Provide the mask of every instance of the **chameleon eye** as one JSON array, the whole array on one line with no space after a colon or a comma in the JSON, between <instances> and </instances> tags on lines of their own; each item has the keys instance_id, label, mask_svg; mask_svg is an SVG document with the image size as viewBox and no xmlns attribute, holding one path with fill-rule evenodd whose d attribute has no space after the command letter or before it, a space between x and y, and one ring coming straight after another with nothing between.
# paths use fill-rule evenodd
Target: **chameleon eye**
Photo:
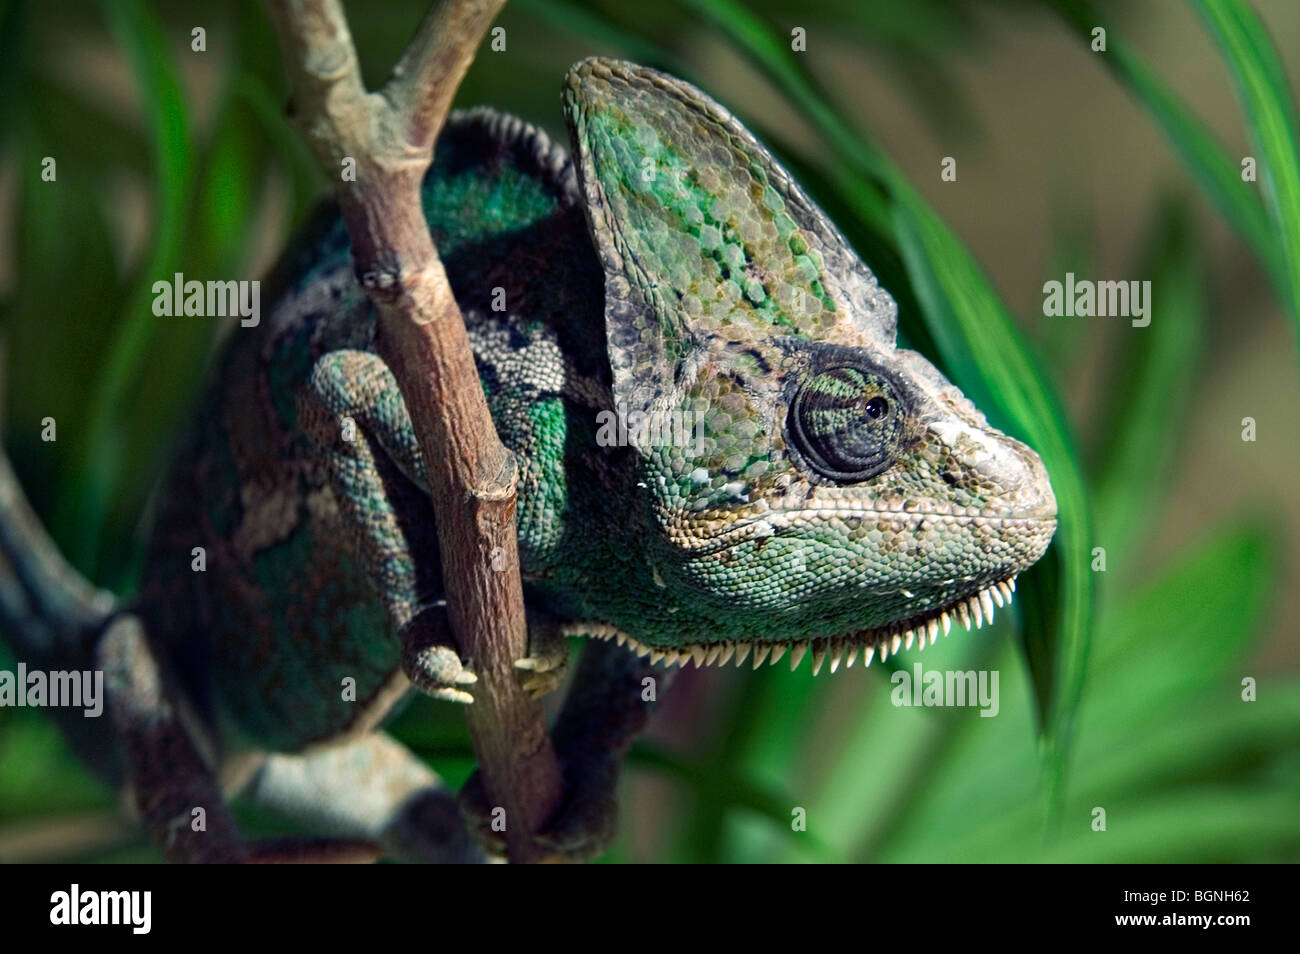
<instances>
[{"instance_id":1,"label":"chameleon eye","mask_svg":"<svg viewBox=\"0 0 1300 954\"><path fill-rule=\"evenodd\" d=\"M795 445L814 471L826 477L842 483L858 482L869 479L889 467L897 455L903 431L903 409L883 377L860 368L845 366L824 369L801 386L790 407L789 432Z\"/></svg>"}]
</instances>

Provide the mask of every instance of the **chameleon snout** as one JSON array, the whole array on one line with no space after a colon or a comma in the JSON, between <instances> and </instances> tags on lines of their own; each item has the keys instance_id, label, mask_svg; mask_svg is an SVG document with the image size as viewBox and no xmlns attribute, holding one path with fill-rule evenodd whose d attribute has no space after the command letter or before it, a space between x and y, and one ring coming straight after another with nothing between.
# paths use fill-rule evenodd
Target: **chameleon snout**
<instances>
[{"instance_id":1,"label":"chameleon snout","mask_svg":"<svg viewBox=\"0 0 1300 954\"><path fill-rule=\"evenodd\" d=\"M961 487L971 495L984 516L1035 520L1056 520L1057 505L1047 472L1040 457L1025 444L991 428L975 426L959 420L930 421L928 428L943 446L944 481Z\"/></svg>"}]
</instances>

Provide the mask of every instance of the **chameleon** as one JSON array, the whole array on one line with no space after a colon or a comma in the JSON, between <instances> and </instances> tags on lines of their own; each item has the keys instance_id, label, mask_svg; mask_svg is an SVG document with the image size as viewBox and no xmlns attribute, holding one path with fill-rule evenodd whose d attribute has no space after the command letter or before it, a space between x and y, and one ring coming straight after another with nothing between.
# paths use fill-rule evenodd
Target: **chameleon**
<instances>
[{"instance_id":1,"label":"chameleon","mask_svg":"<svg viewBox=\"0 0 1300 954\"><path fill-rule=\"evenodd\" d=\"M565 772L566 802L544 834L563 857L592 857L611 838L619 762L653 706L641 700L642 678L664 679L681 666L778 664L832 670L933 643L954 626L979 627L1010 601L1016 576L1044 555L1055 530L1056 502L1040 456L999 430L923 355L897 346L897 304L835 226L756 138L701 90L654 69L596 57L572 66L561 92L571 151L522 120L481 107L453 114L439 139L421 196L428 224L464 318L494 425L519 464L516 528L529 617L529 655L516 663L527 688L541 695L570 680L552 735ZM482 833L473 779L457 805L435 774L381 730L385 720L416 692L471 705L476 678L447 632L437 540L423 457L395 379L376 351L376 316L355 276L347 231L329 206L276 266L269 319L234 331L215 364L212 385L161 489L139 594L127 604L94 589L51 552L5 465L0 487L4 628L42 659L92 653L109 675L114 737L79 745L129 784L140 812L169 859L255 860L284 851L319 857L377 840L385 854L429 860L478 860L480 847L459 822L458 810ZM310 823L323 839L269 847L245 841L220 806L234 791ZM201 799L210 814L207 833L189 831L191 806ZM567 673L567 636L587 637L573 673Z\"/></svg>"}]
</instances>

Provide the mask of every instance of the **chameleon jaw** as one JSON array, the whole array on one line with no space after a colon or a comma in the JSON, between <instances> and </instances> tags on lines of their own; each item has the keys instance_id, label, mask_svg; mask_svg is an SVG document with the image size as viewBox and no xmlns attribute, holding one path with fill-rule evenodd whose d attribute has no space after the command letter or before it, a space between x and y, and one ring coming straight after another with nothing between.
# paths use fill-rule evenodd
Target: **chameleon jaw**
<instances>
[{"instance_id":1,"label":"chameleon jaw","mask_svg":"<svg viewBox=\"0 0 1300 954\"><path fill-rule=\"evenodd\" d=\"M620 629L603 625L578 625L565 628L573 633L614 642L655 663L683 667L690 661L698 668L734 664L739 667L752 657L752 668L756 670L766 662L773 666L789 652L791 671L795 671L811 649L812 672L815 677L829 658L832 674L844 663L845 668L852 667L861 651L864 667L869 666L878 653L881 661L918 642L920 650L935 643L941 633L946 637L956 621L968 631L992 622L995 608L1010 605L1015 588L1014 575L953 604L907 620L842 636L784 642L762 641L724 641L707 644L691 644L670 649L647 646Z\"/></svg>"}]
</instances>

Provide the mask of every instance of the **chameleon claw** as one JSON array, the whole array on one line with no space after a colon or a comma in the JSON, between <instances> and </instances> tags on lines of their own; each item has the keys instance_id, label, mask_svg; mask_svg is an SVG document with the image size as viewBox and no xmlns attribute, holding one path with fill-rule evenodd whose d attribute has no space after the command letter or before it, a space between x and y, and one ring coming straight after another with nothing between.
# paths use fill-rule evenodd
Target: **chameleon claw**
<instances>
[{"instance_id":1,"label":"chameleon claw","mask_svg":"<svg viewBox=\"0 0 1300 954\"><path fill-rule=\"evenodd\" d=\"M463 688L477 683L478 676L467 667L452 643L445 622L445 608L438 604L424 610L408 623L401 633L402 647L402 670L416 688L433 698L465 704L473 703L473 696Z\"/></svg>"},{"instance_id":2,"label":"chameleon claw","mask_svg":"<svg viewBox=\"0 0 1300 954\"><path fill-rule=\"evenodd\" d=\"M568 665L569 653L567 641L557 628L546 619L531 618L529 624L529 642L527 655L514 661L513 666L520 674L522 688L536 699L557 689L563 681Z\"/></svg>"},{"instance_id":3,"label":"chameleon claw","mask_svg":"<svg viewBox=\"0 0 1300 954\"><path fill-rule=\"evenodd\" d=\"M562 656L549 656L543 657L531 656L520 658L514 662L514 667L522 671L540 674L558 672L563 672L567 665L567 653Z\"/></svg>"},{"instance_id":4,"label":"chameleon claw","mask_svg":"<svg viewBox=\"0 0 1300 954\"><path fill-rule=\"evenodd\" d=\"M521 684L523 689L534 699L539 699L557 689L562 681L562 674L550 673L541 673L523 680Z\"/></svg>"},{"instance_id":5,"label":"chameleon claw","mask_svg":"<svg viewBox=\"0 0 1300 954\"><path fill-rule=\"evenodd\" d=\"M474 672L465 667L456 651L448 647L434 645L404 655L403 669L415 687L433 698L460 703L473 703L473 696L461 687L476 685L478 678Z\"/></svg>"},{"instance_id":6,"label":"chameleon claw","mask_svg":"<svg viewBox=\"0 0 1300 954\"><path fill-rule=\"evenodd\" d=\"M432 698L444 701L468 705L474 703L474 698L470 693L452 688L448 687L444 687L430 690L424 690L426 694Z\"/></svg>"},{"instance_id":7,"label":"chameleon claw","mask_svg":"<svg viewBox=\"0 0 1300 954\"><path fill-rule=\"evenodd\" d=\"M520 682L523 689L534 699L538 699L557 689L563 681L567 662L567 654L563 656L528 656L515 661L514 666L521 674Z\"/></svg>"}]
</instances>

